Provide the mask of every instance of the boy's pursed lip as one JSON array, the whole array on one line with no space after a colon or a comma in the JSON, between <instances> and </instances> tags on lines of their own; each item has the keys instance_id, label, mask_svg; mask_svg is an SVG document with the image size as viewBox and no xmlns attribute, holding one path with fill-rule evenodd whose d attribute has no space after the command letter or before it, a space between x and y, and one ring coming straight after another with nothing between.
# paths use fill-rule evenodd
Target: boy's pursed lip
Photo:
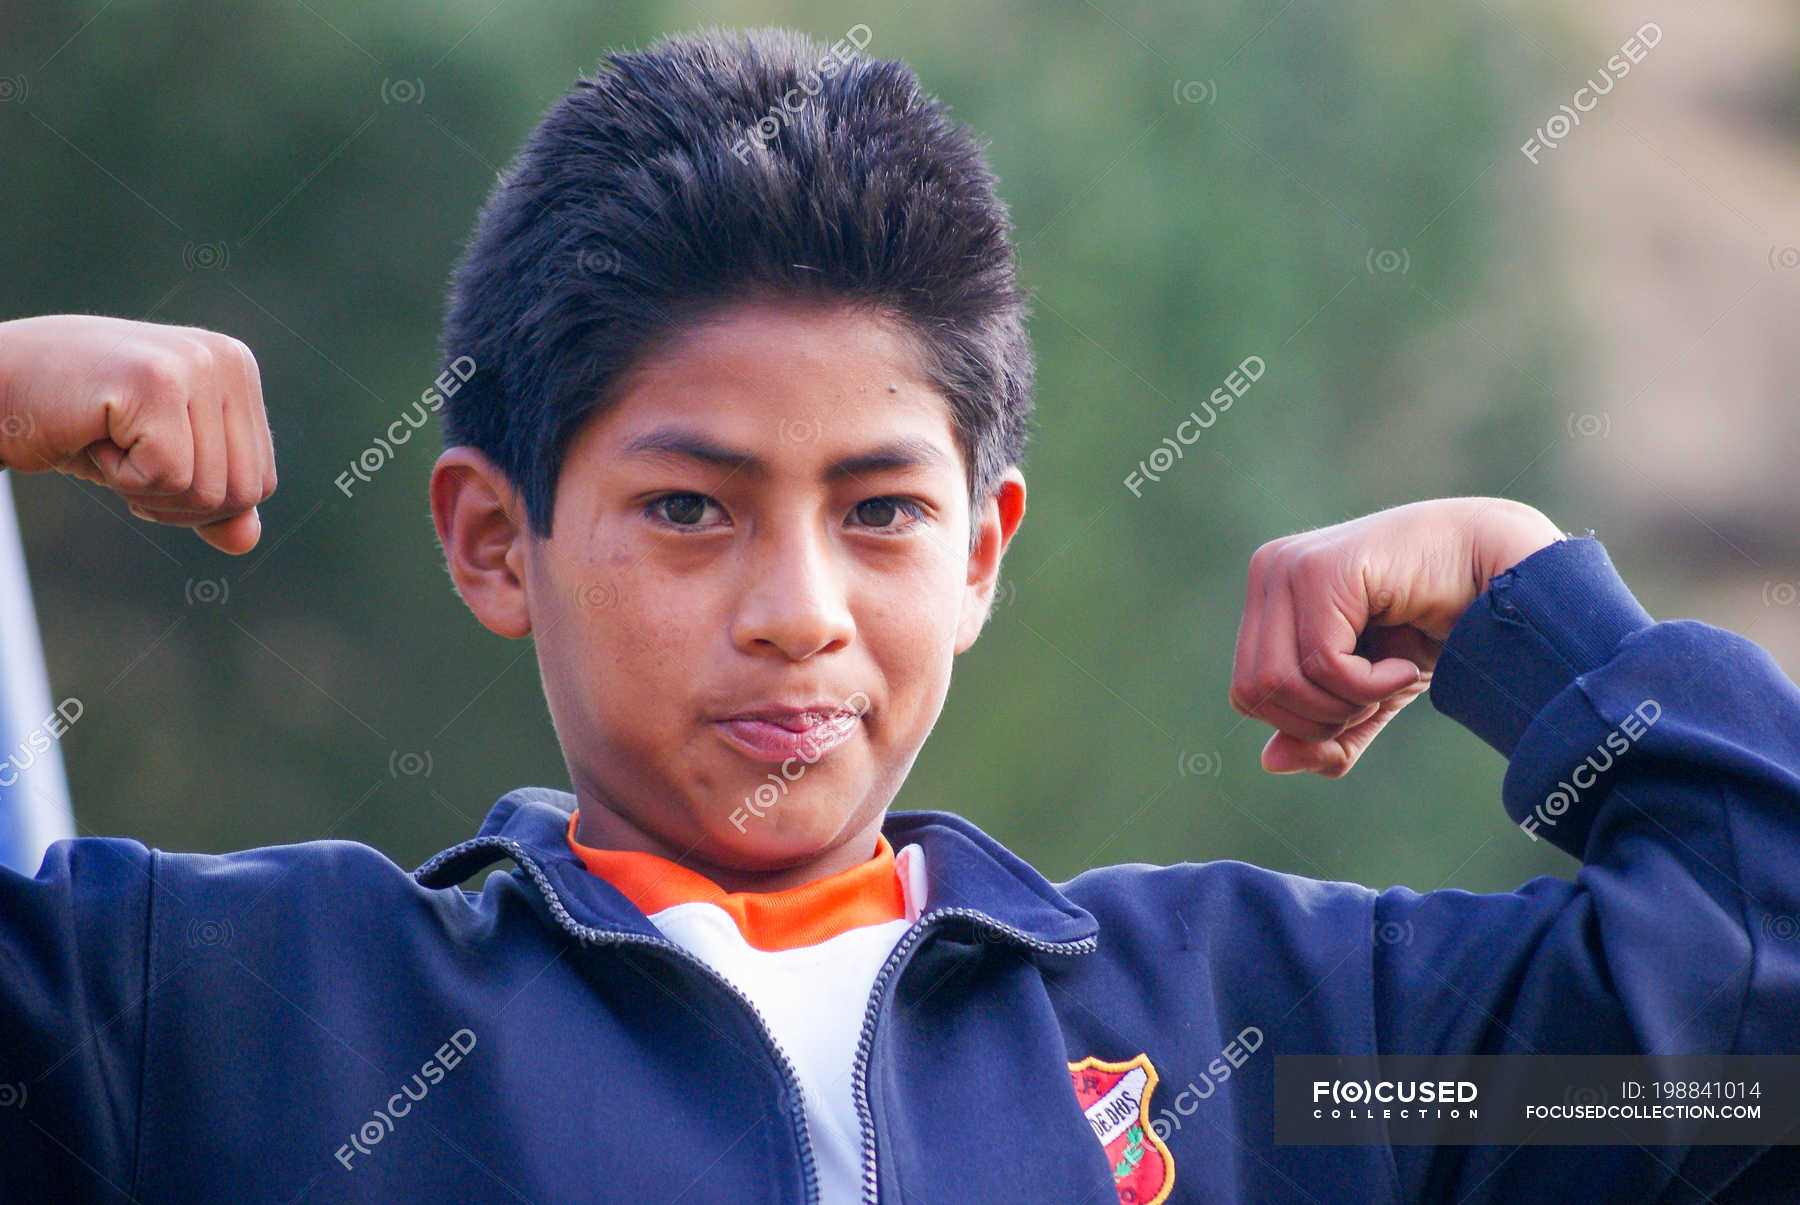
<instances>
[{"instance_id":1,"label":"boy's pursed lip","mask_svg":"<svg viewBox=\"0 0 1800 1205\"><path fill-rule=\"evenodd\" d=\"M751 709L716 722L716 726L727 741L740 751L757 760L780 763L794 758L813 763L847 742L860 725L861 717L857 712L828 704L801 709L777 707Z\"/></svg>"},{"instance_id":2,"label":"boy's pursed lip","mask_svg":"<svg viewBox=\"0 0 1800 1205\"><path fill-rule=\"evenodd\" d=\"M856 714L853 710L838 702L816 701L793 705L771 703L752 706L735 711L724 717L724 721L758 720L777 725L794 732L803 732L822 723L835 722Z\"/></svg>"}]
</instances>

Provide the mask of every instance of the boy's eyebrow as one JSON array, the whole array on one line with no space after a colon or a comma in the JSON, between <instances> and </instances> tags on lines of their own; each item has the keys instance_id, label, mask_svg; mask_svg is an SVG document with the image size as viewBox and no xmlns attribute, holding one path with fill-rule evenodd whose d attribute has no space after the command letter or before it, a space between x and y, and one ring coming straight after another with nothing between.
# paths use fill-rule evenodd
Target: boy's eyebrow
<instances>
[{"instance_id":1,"label":"boy's eyebrow","mask_svg":"<svg viewBox=\"0 0 1800 1205\"><path fill-rule=\"evenodd\" d=\"M767 478L770 465L752 452L719 445L697 431L677 426L662 426L631 439L622 450L622 456L651 460L690 459L755 478ZM954 467L936 443L917 436L897 437L867 451L835 461L824 470L824 479L833 482L879 471L898 468Z\"/></svg>"}]
</instances>

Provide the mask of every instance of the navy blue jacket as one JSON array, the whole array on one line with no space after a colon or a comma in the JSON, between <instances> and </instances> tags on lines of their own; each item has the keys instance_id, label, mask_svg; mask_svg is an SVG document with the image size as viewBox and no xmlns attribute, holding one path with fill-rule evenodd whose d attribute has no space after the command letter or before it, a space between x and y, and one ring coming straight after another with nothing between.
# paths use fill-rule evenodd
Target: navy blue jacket
<instances>
[{"instance_id":1,"label":"navy blue jacket","mask_svg":"<svg viewBox=\"0 0 1800 1205\"><path fill-rule=\"evenodd\" d=\"M1172 1162L1172 1202L1800 1200L1800 1147L1275 1146L1269 1114L1273 1056L1282 1053L1795 1052L1800 990L1800 693L1760 646L1699 621L1652 622L1591 536L1554 543L1492 580L1446 641L1430 701L1507 757L1506 811L1581 861L1573 881L1544 876L1501 895L1317 881L1230 861L1101 866L1054 885L966 820L939 811L890 812L883 827L892 845L923 844L929 873L927 908L881 971L864 1022L853 1085L864 1132L865 1199L873 1203L1063 1202L1110 1205L1123 1194L1078 1101L1070 1064L1148 1062L1159 1078L1144 1106ZM10 1201L436 1201L807 1202L816 1192L802 1105L790 1067L747 1002L578 861L565 842L568 794L529 787L503 796L476 836L409 873L364 844L328 840L214 856L160 852L125 838L57 842L34 879L0 872L0 1200ZM1661 709L1628 749L1556 810L1544 802L1650 699ZM462 883L505 858L516 866L467 891Z\"/></svg>"}]
</instances>

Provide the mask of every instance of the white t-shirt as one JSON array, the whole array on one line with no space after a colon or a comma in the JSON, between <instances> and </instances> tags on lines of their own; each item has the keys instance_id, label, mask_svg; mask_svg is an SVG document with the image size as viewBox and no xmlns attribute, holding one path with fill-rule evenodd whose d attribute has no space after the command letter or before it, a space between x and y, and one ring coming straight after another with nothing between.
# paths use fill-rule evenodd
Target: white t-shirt
<instances>
[{"instance_id":1,"label":"white t-shirt","mask_svg":"<svg viewBox=\"0 0 1800 1205\"><path fill-rule=\"evenodd\" d=\"M646 915L663 934L702 960L741 991L760 1012L778 1046L792 1063L801 1089L823 1205L856 1205L861 1199L862 1138L853 1098L853 1064L874 980L896 944L924 908L925 885L924 850L914 843L894 852L893 859L905 910L905 918L850 926L814 943L767 949L750 944L731 913L717 904L700 900L675 903Z\"/></svg>"}]
</instances>

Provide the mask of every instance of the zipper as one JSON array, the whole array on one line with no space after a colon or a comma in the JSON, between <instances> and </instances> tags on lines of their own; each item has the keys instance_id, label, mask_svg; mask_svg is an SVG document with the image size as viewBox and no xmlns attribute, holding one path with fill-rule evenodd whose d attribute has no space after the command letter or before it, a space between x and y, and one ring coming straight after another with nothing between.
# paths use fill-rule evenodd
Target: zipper
<instances>
[{"instance_id":1,"label":"zipper","mask_svg":"<svg viewBox=\"0 0 1800 1205\"><path fill-rule=\"evenodd\" d=\"M776 1062L788 1092L790 1122L799 1140L806 1205L818 1205L819 1195L815 1162L804 1110L804 1100L796 1072L788 1056L775 1041L764 1015L735 985L677 943L664 938L587 926L575 920L531 853L517 841L502 837L474 838L440 852L414 872L414 878L425 879L441 864L474 848L502 849L531 876L561 927L585 943L631 943L666 951L675 959L694 968L726 990L750 1013L766 1049Z\"/></svg>"},{"instance_id":2,"label":"zipper","mask_svg":"<svg viewBox=\"0 0 1800 1205\"><path fill-rule=\"evenodd\" d=\"M1096 935L1068 942L1045 942L976 909L964 907L947 907L926 911L904 935L878 973L867 1005L853 1067L853 1094L862 1140L862 1205L879 1205L876 1138L867 1082L868 1064L877 1022L889 980L898 974L925 934L944 918L963 917L1036 951L1064 954L1088 953L1098 947Z\"/></svg>"}]
</instances>

